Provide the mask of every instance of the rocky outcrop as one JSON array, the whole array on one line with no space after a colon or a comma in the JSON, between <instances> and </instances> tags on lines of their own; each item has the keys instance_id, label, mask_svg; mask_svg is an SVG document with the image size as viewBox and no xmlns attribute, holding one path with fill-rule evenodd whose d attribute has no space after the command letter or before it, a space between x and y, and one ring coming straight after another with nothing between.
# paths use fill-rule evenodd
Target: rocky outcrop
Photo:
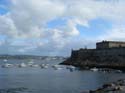
<instances>
[{"instance_id":1,"label":"rocky outcrop","mask_svg":"<svg viewBox=\"0 0 125 93\"><path fill-rule=\"evenodd\" d=\"M105 84L101 87L95 90L91 90L87 93L125 93L125 80L124 79L120 79L120 80L110 83ZM85 93L85 92L84 91L84 93Z\"/></svg>"}]
</instances>

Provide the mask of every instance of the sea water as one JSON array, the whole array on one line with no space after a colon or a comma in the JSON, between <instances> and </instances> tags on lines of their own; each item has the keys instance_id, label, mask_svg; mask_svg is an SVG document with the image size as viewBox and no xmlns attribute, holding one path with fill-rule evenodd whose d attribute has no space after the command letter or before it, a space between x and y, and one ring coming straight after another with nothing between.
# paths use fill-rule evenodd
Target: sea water
<instances>
[{"instance_id":1,"label":"sea water","mask_svg":"<svg viewBox=\"0 0 125 93\"><path fill-rule=\"evenodd\" d=\"M33 61L37 64L50 64L48 68L46 69L42 69L39 67L27 67L21 68L17 67L5 68L0 67L0 93L80 93L85 90L92 90L97 88L103 85L104 83L111 82L115 81L119 79L123 79L125 78L125 74L123 73L113 73L95 72L84 70L79 70L71 71L65 68L65 65L63 69L56 70L51 67L51 65L54 65L59 63L63 61L64 60L35 60ZM12 59L7 61L9 62L7 63L18 64L22 62L26 63L28 61L26 60L16 60ZM1 59L1 64L5 64L4 63Z\"/></svg>"}]
</instances>

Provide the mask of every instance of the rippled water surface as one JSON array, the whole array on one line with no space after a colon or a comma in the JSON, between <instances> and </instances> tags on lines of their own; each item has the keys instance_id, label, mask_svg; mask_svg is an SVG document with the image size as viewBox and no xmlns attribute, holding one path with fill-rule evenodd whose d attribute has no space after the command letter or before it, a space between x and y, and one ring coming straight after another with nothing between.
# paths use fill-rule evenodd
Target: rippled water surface
<instances>
[{"instance_id":1,"label":"rippled water surface","mask_svg":"<svg viewBox=\"0 0 125 93\"><path fill-rule=\"evenodd\" d=\"M81 71L77 70L72 72L65 68L59 70L55 70L50 66L52 65L60 63L62 60L47 60L49 61L41 60L34 60L35 63L39 64L44 63L48 63L50 64L49 68L45 69L41 69L40 67L34 68L29 67L23 68L19 68L15 67L11 68L1 68L0 66L0 93L80 93L84 90L94 89L101 86L102 85L107 82L111 82L122 78L125 78L125 74L123 73L109 73L97 72L85 71ZM22 62L28 62L25 60L9 60L8 63L12 63L14 64ZM1 64L3 64L3 62L1 59Z\"/></svg>"}]
</instances>

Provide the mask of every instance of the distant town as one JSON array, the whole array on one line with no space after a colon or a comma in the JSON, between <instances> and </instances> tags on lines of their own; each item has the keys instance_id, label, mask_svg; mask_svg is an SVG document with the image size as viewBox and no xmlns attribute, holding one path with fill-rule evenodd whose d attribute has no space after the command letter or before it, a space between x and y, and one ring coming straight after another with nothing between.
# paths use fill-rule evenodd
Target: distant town
<instances>
[{"instance_id":1,"label":"distant town","mask_svg":"<svg viewBox=\"0 0 125 93\"><path fill-rule=\"evenodd\" d=\"M42 59L40 60L49 59L47 58L52 59L65 59L67 57L57 56L43 56L29 55L0 55L0 59Z\"/></svg>"}]
</instances>

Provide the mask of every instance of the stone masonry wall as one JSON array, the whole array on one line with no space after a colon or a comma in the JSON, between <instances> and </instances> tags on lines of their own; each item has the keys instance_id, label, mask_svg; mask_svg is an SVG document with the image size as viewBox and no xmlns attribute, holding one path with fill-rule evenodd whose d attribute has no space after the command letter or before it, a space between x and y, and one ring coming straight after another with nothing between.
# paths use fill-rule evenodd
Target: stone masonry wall
<instances>
[{"instance_id":1,"label":"stone masonry wall","mask_svg":"<svg viewBox=\"0 0 125 93\"><path fill-rule=\"evenodd\" d=\"M97 63L101 65L104 65L102 64L107 65L105 64L109 65L113 64L118 65L125 65L125 48L113 48L111 49L83 49L72 51L71 58L70 56L70 61L74 64L78 65L83 64L81 65L92 64L97 64Z\"/></svg>"}]
</instances>

